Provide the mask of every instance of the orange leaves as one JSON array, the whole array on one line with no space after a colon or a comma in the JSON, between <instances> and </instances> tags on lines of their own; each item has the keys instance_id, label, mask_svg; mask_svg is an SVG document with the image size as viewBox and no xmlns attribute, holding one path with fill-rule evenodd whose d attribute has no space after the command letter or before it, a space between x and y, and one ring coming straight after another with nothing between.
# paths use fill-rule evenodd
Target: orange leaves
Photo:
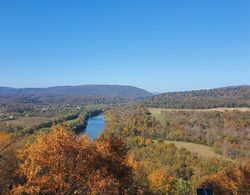
<instances>
[{"instance_id":1,"label":"orange leaves","mask_svg":"<svg viewBox=\"0 0 250 195\"><path fill-rule=\"evenodd\" d=\"M149 184L151 189L156 193L168 193L171 187L171 183L173 182L173 178L169 176L166 170L162 169L159 169L151 173L148 177L150 184Z\"/></svg>"},{"instance_id":2,"label":"orange leaves","mask_svg":"<svg viewBox=\"0 0 250 195\"><path fill-rule=\"evenodd\" d=\"M15 152L13 146L13 141L7 133L1 132L0 133L0 194L8 194L9 192L9 186L13 185L14 184L17 177L17 171L18 163Z\"/></svg>"},{"instance_id":3,"label":"orange leaves","mask_svg":"<svg viewBox=\"0 0 250 195\"><path fill-rule=\"evenodd\" d=\"M250 193L250 172L249 167L245 166L243 167L239 167L229 170L217 173L211 176L205 177L201 185L203 186L210 187L214 188L216 193L226 193L241 194L245 194Z\"/></svg>"},{"instance_id":4,"label":"orange leaves","mask_svg":"<svg viewBox=\"0 0 250 195\"><path fill-rule=\"evenodd\" d=\"M125 163L127 151L125 146L122 141L111 136L109 139L95 142L90 141L87 137L79 137L64 127L54 127L54 130L49 134L39 135L35 143L29 146L20 153L20 160L22 161L21 170L27 180L27 181L24 185L16 187L13 192L42 193L58 194L73 193L79 194L106 193L113 193L126 188L126 183L129 179L130 169Z\"/></svg>"},{"instance_id":5,"label":"orange leaves","mask_svg":"<svg viewBox=\"0 0 250 195\"><path fill-rule=\"evenodd\" d=\"M2 151L10 142L10 137L7 133L1 132L0 133L0 151Z\"/></svg>"}]
</instances>

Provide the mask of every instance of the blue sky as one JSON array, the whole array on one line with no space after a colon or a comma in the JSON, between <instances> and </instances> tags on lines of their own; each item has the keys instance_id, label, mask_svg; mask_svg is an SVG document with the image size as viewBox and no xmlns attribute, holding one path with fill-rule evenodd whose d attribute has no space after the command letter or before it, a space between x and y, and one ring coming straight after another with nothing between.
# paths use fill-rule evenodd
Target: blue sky
<instances>
[{"instance_id":1,"label":"blue sky","mask_svg":"<svg viewBox=\"0 0 250 195\"><path fill-rule=\"evenodd\" d=\"M250 84L250 0L126 0L76 0L72 1L56 0L44 0L40 1L28 0L0 0L0 86L25 87L43 87L59 85L96 84L113 84L134 85L152 91L161 92L220 87L221 86Z\"/></svg>"}]
</instances>

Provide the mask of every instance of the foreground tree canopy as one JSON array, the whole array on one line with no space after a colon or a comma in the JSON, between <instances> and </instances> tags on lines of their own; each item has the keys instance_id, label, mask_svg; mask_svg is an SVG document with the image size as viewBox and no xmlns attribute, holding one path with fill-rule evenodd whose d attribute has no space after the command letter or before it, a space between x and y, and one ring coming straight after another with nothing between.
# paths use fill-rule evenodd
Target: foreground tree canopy
<instances>
[{"instance_id":1,"label":"foreground tree canopy","mask_svg":"<svg viewBox=\"0 0 250 195\"><path fill-rule=\"evenodd\" d=\"M15 139L11 138L9 134L2 132L0 132L0 194L4 194L8 193L9 189L13 183L14 184L18 179L18 172L17 174L18 166L18 160L16 156L16 146L14 146Z\"/></svg>"},{"instance_id":2,"label":"foreground tree canopy","mask_svg":"<svg viewBox=\"0 0 250 195\"><path fill-rule=\"evenodd\" d=\"M12 193L17 194L24 193L33 194L37 193L48 194L97 194L124 193L130 183L130 177L131 169L126 163L126 148L122 141L112 136L105 140L93 142L86 137L79 137L71 131L67 131L64 127L56 127L51 133L38 136L37 140L32 145L26 146L24 150L21 151L20 156L21 163L20 170L25 179L24 183L15 187L12 191Z\"/></svg>"}]
</instances>

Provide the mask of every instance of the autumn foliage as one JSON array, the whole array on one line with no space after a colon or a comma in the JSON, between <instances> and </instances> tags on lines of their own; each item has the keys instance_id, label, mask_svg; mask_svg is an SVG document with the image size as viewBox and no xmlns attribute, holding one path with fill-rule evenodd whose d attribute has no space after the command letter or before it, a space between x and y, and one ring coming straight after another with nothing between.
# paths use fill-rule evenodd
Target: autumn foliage
<instances>
[{"instance_id":1,"label":"autumn foliage","mask_svg":"<svg viewBox=\"0 0 250 195\"><path fill-rule=\"evenodd\" d=\"M153 192L159 194L163 194L169 192L171 188L171 183L173 183L173 178L169 176L165 169L160 169L153 172L148 176L150 188Z\"/></svg>"},{"instance_id":2,"label":"autumn foliage","mask_svg":"<svg viewBox=\"0 0 250 195\"><path fill-rule=\"evenodd\" d=\"M10 142L10 137L7 133L1 132L0 133L0 151L2 152Z\"/></svg>"},{"instance_id":3,"label":"autumn foliage","mask_svg":"<svg viewBox=\"0 0 250 195\"><path fill-rule=\"evenodd\" d=\"M250 194L250 169L249 162L247 166L247 163L245 166L241 166L228 170L216 173L203 179L201 186L209 187L213 189L214 189L215 193L220 194Z\"/></svg>"},{"instance_id":4,"label":"autumn foliage","mask_svg":"<svg viewBox=\"0 0 250 195\"><path fill-rule=\"evenodd\" d=\"M98 194L195 194L198 187L208 187L213 188L216 194L250 194L250 168L249 163L245 158L232 160L221 156L212 158L200 156L184 148L180 148L174 143L168 144L166 135L172 132L176 137L191 136L196 134L181 134L181 126L187 124L201 124L195 129L199 129L204 125L208 127L214 121L218 127L222 120L215 121L215 115L211 113L208 121L198 120L200 115L179 113L174 116L169 115L165 122L169 120L165 125L171 127L169 132L142 107L126 109L122 108L110 109L106 115L107 119L107 127L99 138L93 142L86 136L77 135L70 127L60 126L54 126L52 131L46 133L42 131L24 138L22 142L15 140L14 134L0 133L0 194ZM223 124L232 129L241 128L242 121L247 121L247 113L243 118L245 119L234 123L230 118L236 119L235 114L227 113ZM239 144L247 150L248 142L243 145L232 137L225 136L220 139L227 139L235 145ZM241 129L237 132L242 133ZM247 135L244 139L248 139Z\"/></svg>"},{"instance_id":5,"label":"autumn foliage","mask_svg":"<svg viewBox=\"0 0 250 195\"><path fill-rule=\"evenodd\" d=\"M17 186L13 189L12 193L17 194L23 193L34 194L38 193L47 194L120 194L125 193L130 183L130 177L131 169L126 165L127 152L126 148L122 141L112 136L105 140L91 141L86 137L80 137L61 126L62 127L55 127L52 133L40 135L33 144L27 146L20 153L21 166L20 167L22 173L26 179L24 183Z\"/></svg>"},{"instance_id":6,"label":"autumn foliage","mask_svg":"<svg viewBox=\"0 0 250 195\"><path fill-rule=\"evenodd\" d=\"M14 141L10 136L9 134L2 132L0 132L0 194L8 194L11 188L13 184L14 185L18 179L18 172L17 174L18 166L18 159L17 159L15 151L13 147Z\"/></svg>"}]
</instances>

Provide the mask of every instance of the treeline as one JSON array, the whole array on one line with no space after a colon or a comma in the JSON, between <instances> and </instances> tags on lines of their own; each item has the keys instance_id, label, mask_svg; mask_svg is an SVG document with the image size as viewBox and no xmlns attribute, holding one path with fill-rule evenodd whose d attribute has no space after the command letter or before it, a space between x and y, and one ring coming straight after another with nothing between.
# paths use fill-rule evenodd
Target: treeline
<instances>
[{"instance_id":1,"label":"treeline","mask_svg":"<svg viewBox=\"0 0 250 195\"><path fill-rule=\"evenodd\" d=\"M250 107L250 86L240 86L238 87L231 87L208 90L189 91L185 92L178 92L168 93L162 94L148 98L144 103L147 107L163 108L176 109L207 109L212 108L229 107Z\"/></svg>"},{"instance_id":2,"label":"treeline","mask_svg":"<svg viewBox=\"0 0 250 195\"><path fill-rule=\"evenodd\" d=\"M27 103L22 103L17 101L19 100L10 100L12 99L2 97L1 99L0 97L0 110L5 113L14 112L18 113L22 113L26 111L32 111L34 110L34 106L31 105L33 104Z\"/></svg>"},{"instance_id":3,"label":"treeline","mask_svg":"<svg viewBox=\"0 0 250 195\"><path fill-rule=\"evenodd\" d=\"M177 140L177 138L169 137L176 134L172 132L176 130L179 140L183 140L178 134L181 132L180 127L186 126L186 121L191 120L193 116L186 117L185 114L180 115L173 113L163 117L166 118L166 126L163 125L150 114L144 107L139 106L137 107L126 107L114 108L106 111L107 125L105 130L102 135L104 138L114 134L118 136L127 143L129 149L129 161L133 169L133 185L139 191L147 194L195 194L198 187L213 187L216 193L223 194L229 192L233 194L245 194L250 192L250 187L248 183L250 173L249 158L245 156L247 153L247 148L241 147L240 152L246 158L241 158L240 165L233 161L223 160L223 158L202 158L183 148L179 149L173 144L168 144L164 141L170 139ZM209 125L216 117L216 112L214 117L204 115L200 117L204 120L200 121L194 117L193 125ZM236 120L236 126L232 126L231 128L238 126L238 121L239 117L244 120L247 115L239 116L236 113L236 117L232 115L230 120ZM249 148L247 144L247 138L240 137L241 141L237 143L240 147L243 143ZM215 123L214 126L220 125L225 116L222 115ZM226 178L229 184L221 180L218 178ZM190 138L196 136L194 131L194 135L186 135ZM218 135L218 139L223 139L226 137ZM205 132L211 129L200 129ZM226 127L231 125L226 123ZM171 115L172 118L167 118ZM221 145L222 149L225 146ZM240 131L238 128L236 131ZM234 131L231 134L234 135Z\"/></svg>"},{"instance_id":4,"label":"treeline","mask_svg":"<svg viewBox=\"0 0 250 195\"><path fill-rule=\"evenodd\" d=\"M105 105L111 104L109 105L118 104L123 104L132 99L129 99L121 97L115 97L109 96L111 97L101 96L81 96L77 95L73 96L66 95L68 96L58 95L36 95L24 96L20 96L16 95L18 96L5 97L1 97L0 100L0 109L4 111L5 112L15 112L22 113L28 111L33 111L38 107L65 105L69 104L72 105L98 105L107 104Z\"/></svg>"}]
</instances>

